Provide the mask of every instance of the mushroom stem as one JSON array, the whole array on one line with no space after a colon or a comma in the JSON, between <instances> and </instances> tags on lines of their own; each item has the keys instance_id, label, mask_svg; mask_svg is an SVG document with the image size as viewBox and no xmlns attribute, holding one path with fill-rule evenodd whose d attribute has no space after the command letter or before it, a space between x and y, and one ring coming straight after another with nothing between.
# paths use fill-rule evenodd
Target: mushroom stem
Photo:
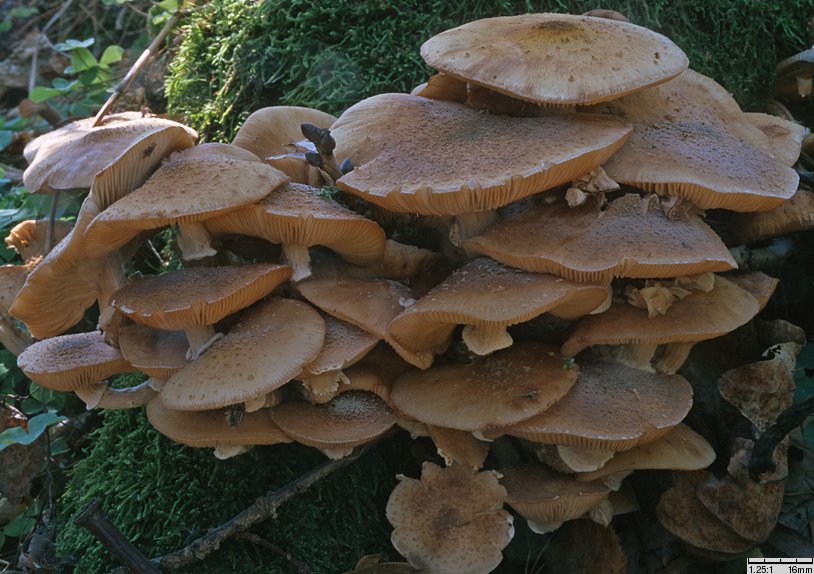
<instances>
[{"instance_id":1,"label":"mushroom stem","mask_svg":"<svg viewBox=\"0 0 814 574\"><path fill-rule=\"evenodd\" d=\"M614 451L600 449L582 448L574 446L557 445L557 452L561 460L572 470L576 472L588 472L600 469L615 455Z\"/></svg>"},{"instance_id":2,"label":"mushroom stem","mask_svg":"<svg viewBox=\"0 0 814 574\"><path fill-rule=\"evenodd\" d=\"M180 250L182 259L186 261L190 261L202 259L209 256L214 256L218 252L211 246L211 236L202 223L194 222L189 223L179 223L179 234L177 239L177 243Z\"/></svg>"},{"instance_id":3,"label":"mushroom stem","mask_svg":"<svg viewBox=\"0 0 814 574\"><path fill-rule=\"evenodd\" d=\"M13 354L17 356L33 343L33 339L27 332L23 331L16 326L5 311L0 311L0 344L7 349Z\"/></svg>"},{"instance_id":4,"label":"mushroom stem","mask_svg":"<svg viewBox=\"0 0 814 574\"><path fill-rule=\"evenodd\" d=\"M462 337L469 350L478 355L484 356L492 353L498 350L506 348L513 344L513 340L506 330L506 326L500 325L484 324L482 325L467 325L463 328Z\"/></svg>"},{"instance_id":5,"label":"mushroom stem","mask_svg":"<svg viewBox=\"0 0 814 574\"><path fill-rule=\"evenodd\" d=\"M154 389L152 380L148 380L138 385L123 389L111 389L106 381L98 382L88 387L77 388L74 393L86 403L87 411L96 408L102 408L118 410L134 408L145 405L159 393Z\"/></svg>"},{"instance_id":6,"label":"mushroom stem","mask_svg":"<svg viewBox=\"0 0 814 574\"><path fill-rule=\"evenodd\" d=\"M463 241L472 237L479 235L498 221L499 218L496 210L489 210L476 212L458 214L449 232L450 241L456 247L460 247Z\"/></svg>"},{"instance_id":7,"label":"mushroom stem","mask_svg":"<svg viewBox=\"0 0 814 574\"><path fill-rule=\"evenodd\" d=\"M308 247L301 245L282 244L283 260L292 267L293 271L291 280L296 282L311 276L310 257Z\"/></svg>"},{"instance_id":8,"label":"mushroom stem","mask_svg":"<svg viewBox=\"0 0 814 574\"><path fill-rule=\"evenodd\" d=\"M305 396L309 401L319 404L330 401L337 393L341 383L346 385L351 383L350 379L340 370L333 370L304 378L301 379L302 384Z\"/></svg>"},{"instance_id":9,"label":"mushroom stem","mask_svg":"<svg viewBox=\"0 0 814 574\"><path fill-rule=\"evenodd\" d=\"M105 333L105 341L110 345L118 348L118 342L119 328L123 326L124 316L119 313L110 304L113 294L127 284L127 279L123 270L123 256L120 250L106 256L100 274L97 290L97 298L100 310L98 325L99 330Z\"/></svg>"},{"instance_id":10,"label":"mushroom stem","mask_svg":"<svg viewBox=\"0 0 814 574\"><path fill-rule=\"evenodd\" d=\"M190 327L185 331L189 344L189 348L186 354L187 360L194 361L202 354L213 344L225 336L221 333L216 333L212 325Z\"/></svg>"},{"instance_id":11,"label":"mushroom stem","mask_svg":"<svg viewBox=\"0 0 814 574\"><path fill-rule=\"evenodd\" d=\"M691 342L677 342L660 345L653 359L653 367L660 373L672 374L676 373L686 360L695 343Z\"/></svg>"},{"instance_id":12,"label":"mushroom stem","mask_svg":"<svg viewBox=\"0 0 814 574\"><path fill-rule=\"evenodd\" d=\"M657 349L658 345L654 343L641 342L619 345L611 348L611 354L614 360L634 368L650 372L654 372L650 363Z\"/></svg>"},{"instance_id":13,"label":"mushroom stem","mask_svg":"<svg viewBox=\"0 0 814 574\"><path fill-rule=\"evenodd\" d=\"M225 460L239 455L249 451L252 446L240 445L232 445L228 446L222 446L214 448L214 457L220 460Z\"/></svg>"}]
</instances>

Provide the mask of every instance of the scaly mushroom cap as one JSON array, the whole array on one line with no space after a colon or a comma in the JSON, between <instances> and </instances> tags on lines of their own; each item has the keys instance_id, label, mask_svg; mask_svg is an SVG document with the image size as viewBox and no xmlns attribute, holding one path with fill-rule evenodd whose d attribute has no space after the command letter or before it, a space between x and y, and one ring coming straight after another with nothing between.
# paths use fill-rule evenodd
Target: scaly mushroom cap
<instances>
[{"instance_id":1,"label":"scaly mushroom cap","mask_svg":"<svg viewBox=\"0 0 814 574\"><path fill-rule=\"evenodd\" d=\"M799 157L803 140L806 134L807 130L804 126L795 122L776 116L763 113L756 113L752 112L743 114L747 120L763 134L757 138L750 138L750 142L783 165L793 166Z\"/></svg>"},{"instance_id":2,"label":"scaly mushroom cap","mask_svg":"<svg viewBox=\"0 0 814 574\"><path fill-rule=\"evenodd\" d=\"M562 14L528 14L478 20L436 35L422 45L420 54L428 64L442 72L522 100L551 105L586 105L611 100L666 81L680 73L689 66L687 56L671 40L651 30L625 22L593 17Z\"/></svg>"},{"instance_id":3,"label":"scaly mushroom cap","mask_svg":"<svg viewBox=\"0 0 814 574\"><path fill-rule=\"evenodd\" d=\"M758 303L752 295L726 279L716 275L713 289L707 293L695 292L674 303L666 314L649 318L646 310L627 304L614 304L604 313L583 317L578 323L561 350L565 356L574 356L587 347L601 344L614 345L642 343L659 344L682 342L697 342L721 336L732 331L747 322L759 312Z\"/></svg>"},{"instance_id":4,"label":"scaly mushroom cap","mask_svg":"<svg viewBox=\"0 0 814 574\"><path fill-rule=\"evenodd\" d=\"M33 344L18 356L18 366L29 378L38 384L47 388L62 391L72 391L78 388L87 386L116 374L135 371L118 349L107 344L102 333L93 332L67 335L46 339Z\"/></svg>"},{"instance_id":5,"label":"scaly mushroom cap","mask_svg":"<svg viewBox=\"0 0 814 574\"><path fill-rule=\"evenodd\" d=\"M588 314L599 306L608 295L605 286L577 284L552 275L530 273L507 267L488 258L477 258L459 269L393 320L387 329L391 337L407 348L417 351L446 348L457 325L468 325L464 329L464 340L472 351L481 356L512 344L512 339L506 332L506 327L529 320L545 312L566 319L573 319Z\"/></svg>"},{"instance_id":6,"label":"scaly mushroom cap","mask_svg":"<svg viewBox=\"0 0 814 574\"><path fill-rule=\"evenodd\" d=\"M692 407L692 388L684 378L678 375L652 374L614 362L586 361L581 363L577 382L568 394L553 406L536 416L508 427L493 429L483 434L489 439L504 434L516 436L535 442L619 451L657 440L681 422Z\"/></svg>"},{"instance_id":7,"label":"scaly mushroom cap","mask_svg":"<svg viewBox=\"0 0 814 574\"><path fill-rule=\"evenodd\" d=\"M187 365L186 353L188 348L187 338L183 332L159 330L135 323L120 328L118 344L125 359L136 369L150 376L163 381L167 379Z\"/></svg>"},{"instance_id":8,"label":"scaly mushroom cap","mask_svg":"<svg viewBox=\"0 0 814 574\"><path fill-rule=\"evenodd\" d=\"M5 239L5 244L16 251L25 262L45 254L45 242L48 223L47 219L40 220L25 220L16 225L9 231L9 235ZM60 220L55 220L53 226L52 247L60 242L70 231L74 227L72 223Z\"/></svg>"},{"instance_id":9,"label":"scaly mushroom cap","mask_svg":"<svg viewBox=\"0 0 814 574\"><path fill-rule=\"evenodd\" d=\"M518 343L510 348L469 364L446 365L423 371L406 373L397 379L391 391L391 403L401 412L418 421L437 426L466 431L474 431L496 426L504 427L529 418L546 410L566 396L576 382L578 370L574 364L564 369L563 358L551 347L537 343Z\"/></svg>"},{"instance_id":10,"label":"scaly mushroom cap","mask_svg":"<svg viewBox=\"0 0 814 574\"><path fill-rule=\"evenodd\" d=\"M339 395L327 403L318 405L307 402L286 403L275 407L271 410L271 418L287 435L297 442L310 446L331 451L344 451L369 442L382 435L396 423L396 416L383 400L373 393L362 391L349 391Z\"/></svg>"},{"instance_id":11,"label":"scaly mushroom cap","mask_svg":"<svg viewBox=\"0 0 814 574\"><path fill-rule=\"evenodd\" d=\"M803 231L814 227L814 193L804 189L799 189L790 199L778 207L765 212L735 214L731 221L733 243L751 243L799 231Z\"/></svg>"},{"instance_id":12,"label":"scaly mushroom cap","mask_svg":"<svg viewBox=\"0 0 814 574\"><path fill-rule=\"evenodd\" d=\"M363 330L356 326L328 315L323 317L326 327L326 331L324 344L318 356L311 362L304 366L299 378L306 378L332 371L338 371L354 364L363 358L380 341L377 337Z\"/></svg>"},{"instance_id":13,"label":"scaly mushroom cap","mask_svg":"<svg viewBox=\"0 0 814 574\"><path fill-rule=\"evenodd\" d=\"M201 221L258 201L287 181L287 177L277 170L259 161L249 161L229 155L209 155L199 156L193 151L190 158L184 151L175 153L140 187L108 207L85 230L85 251L90 258L99 258L128 242L141 231L163 227L178 223L192 223Z\"/></svg>"},{"instance_id":14,"label":"scaly mushroom cap","mask_svg":"<svg viewBox=\"0 0 814 574\"><path fill-rule=\"evenodd\" d=\"M521 515L535 525L556 527L560 523L580 517L589 511L602 501L607 499L610 490L597 481L588 483L575 481L575 477L558 473L540 464L534 465L518 466L501 469L502 476L501 481L507 492L506 502Z\"/></svg>"},{"instance_id":15,"label":"scaly mushroom cap","mask_svg":"<svg viewBox=\"0 0 814 574\"><path fill-rule=\"evenodd\" d=\"M111 305L136 322L156 328L167 330L182 330L195 326L212 325L221 319L258 301L291 276L291 268L283 265L269 264L246 264L248 265L213 267L192 267L169 272L162 275L135 279L114 294Z\"/></svg>"},{"instance_id":16,"label":"scaly mushroom cap","mask_svg":"<svg viewBox=\"0 0 814 574\"><path fill-rule=\"evenodd\" d=\"M253 112L245 121L233 139L232 144L250 151L262 159L290 152L289 146L303 139L301 128L302 123L309 123L321 128L330 128L336 118L330 114L314 109L292 106L276 106L263 108Z\"/></svg>"},{"instance_id":17,"label":"scaly mushroom cap","mask_svg":"<svg viewBox=\"0 0 814 574\"><path fill-rule=\"evenodd\" d=\"M727 271L737 266L721 239L698 216L689 216L687 220L669 218L655 199L641 197L635 194L627 194L609 203L602 211L600 198L592 198L580 207L571 208L563 201L531 207L517 217L497 224L481 235L464 241L462 247L473 252L485 254L505 264L532 272L551 273L574 281L601 283L610 281L614 277L660 278L699 274L711 271Z\"/></svg>"},{"instance_id":18,"label":"scaly mushroom cap","mask_svg":"<svg viewBox=\"0 0 814 574\"><path fill-rule=\"evenodd\" d=\"M210 447L219 448L235 446L262 445L270 445L293 442L272 422L268 408L244 414L242 422L238 425L233 427L229 425L224 412L220 410L194 412L171 410L164 406L160 399L154 399L147 405L146 412L150 424L159 432L175 442L193 447Z\"/></svg>"},{"instance_id":19,"label":"scaly mushroom cap","mask_svg":"<svg viewBox=\"0 0 814 574\"><path fill-rule=\"evenodd\" d=\"M345 111L331 129L337 144L335 155L339 159L351 158L355 169L337 180L338 187L392 211L428 215L461 214L493 209L575 179L605 162L623 143L631 130L615 118L590 114L572 114L538 118L519 118L482 114L462 104L401 94L383 94L366 99Z\"/></svg>"},{"instance_id":20,"label":"scaly mushroom cap","mask_svg":"<svg viewBox=\"0 0 814 574\"><path fill-rule=\"evenodd\" d=\"M168 379L159 396L167 408L182 410L202 410L219 408L253 399L269 393L295 377L305 365L316 357L324 341L325 325L318 312L302 302L276 298L261 303L247 312L225 337L214 343L204 354Z\"/></svg>"},{"instance_id":21,"label":"scaly mushroom cap","mask_svg":"<svg viewBox=\"0 0 814 574\"><path fill-rule=\"evenodd\" d=\"M394 527L391 540L395 548L414 566L422 572L452 574L488 574L502 561L502 550L510 541L514 533L511 515L502 509L506 491L498 482L498 475L493 471L476 472L473 468L458 464L444 469L431 463L424 463L421 480L403 477L390 496L386 509L387 518Z\"/></svg>"},{"instance_id":22,"label":"scaly mushroom cap","mask_svg":"<svg viewBox=\"0 0 814 574\"><path fill-rule=\"evenodd\" d=\"M429 425L427 429L439 455L443 458L448 467L457 464L469 466L475 469L481 469L489 453L489 444L476 438L469 432Z\"/></svg>"},{"instance_id":23,"label":"scaly mushroom cap","mask_svg":"<svg viewBox=\"0 0 814 574\"><path fill-rule=\"evenodd\" d=\"M185 147L191 146L198 135L192 129L172 121L155 117L144 117L139 112L127 112L107 116L99 127L93 127L94 117L77 121L39 137L27 145L23 155L30 163L23 176L24 185L31 193L90 188L96 173L112 162L145 134L159 128L176 127L183 129L187 134Z\"/></svg>"},{"instance_id":24,"label":"scaly mushroom cap","mask_svg":"<svg viewBox=\"0 0 814 574\"><path fill-rule=\"evenodd\" d=\"M732 116L717 114L706 106L716 98L703 76L689 70L673 81L607 104L614 114L634 124L634 132L624 147L608 161L604 168L613 180L665 195L673 195L690 200L702 209L723 208L735 211L761 211L775 208L795 193L799 180L798 174L741 137L742 132L751 128L761 133L758 139L764 139L762 132L749 124L733 126Z\"/></svg>"},{"instance_id":25,"label":"scaly mushroom cap","mask_svg":"<svg viewBox=\"0 0 814 574\"><path fill-rule=\"evenodd\" d=\"M209 233L216 237L228 234L239 234L259 237L271 242L308 247L316 245L323 245L340 254L346 260L357 265L368 265L381 258L385 249L385 233L377 223L345 208L333 201L320 195L320 190L306 185L290 183L275 190L259 202L205 221L204 225Z\"/></svg>"}]
</instances>

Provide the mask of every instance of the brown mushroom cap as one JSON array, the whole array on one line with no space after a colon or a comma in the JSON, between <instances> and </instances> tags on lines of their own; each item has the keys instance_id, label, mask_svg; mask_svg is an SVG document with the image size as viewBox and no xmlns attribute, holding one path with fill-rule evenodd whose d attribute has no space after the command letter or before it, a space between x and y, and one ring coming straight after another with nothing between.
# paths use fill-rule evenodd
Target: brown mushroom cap
<instances>
[{"instance_id":1,"label":"brown mushroom cap","mask_svg":"<svg viewBox=\"0 0 814 574\"><path fill-rule=\"evenodd\" d=\"M412 89L409 95L419 96L427 98L454 101L461 103L467 102L467 84L466 82L445 74L440 73L432 76L426 82L419 85Z\"/></svg>"},{"instance_id":2,"label":"brown mushroom cap","mask_svg":"<svg viewBox=\"0 0 814 574\"><path fill-rule=\"evenodd\" d=\"M160 399L154 399L147 405L146 412L150 424L159 432L175 442L193 447L213 447L217 448L246 445L271 445L292 442L272 421L268 409L264 409L244 414L242 422L238 425L233 427L229 425L224 412L220 410L192 412L172 410L163 405Z\"/></svg>"},{"instance_id":3,"label":"brown mushroom cap","mask_svg":"<svg viewBox=\"0 0 814 574\"><path fill-rule=\"evenodd\" d=\"M571 208L563 201L531 207L517 217L497 224L481 235L464 241L462 247L473 252L485 254L505 264L529 271L554 274L574 281L604 283L615 277L635 277L652 278L691 275L712 271L725 271L737 267L731 255L717 235L698 216L691 216L686 220L668 218L656 200L627 194L609 203L603 212L599 198L590 199L580 207Z\"/></svg>"},{"instance_id":4,"label":"brown mushroom cap","mask_svg":"<svg viewBox=\"0 0 814 574\"><path fill-rule=\"evenodd\" d=\"M166 380L187 364L186 354L188 347L187 339L183 332L175 331L157 330L141 324L135 323L120 328L118 342L123 356L134 368L150 376L160 380Z\"/></svg>"},{"instance_id":5,"label":"brown mushroom cap","mask_svg":"<svg viewBox=\"0 0 814 574\"><path fill-rule=\"evenodd\" d=\"M458 269L449 277L393 320L388 327L388 334L405 347L416 351L446 348L457 324L467 325L464 330L464 340L473 352L483 355L511 344L511 338L505 331L506 327L529 320L545 312L568 320L585 315L597 308L607 298L607 290L605 286L577 284L552 275L530 273L507 267L488 258L478 258ZM499 341L501 334L508 339L508 344L476 346L469 341Z\"/></svg>"},{"instance_id":6,"label":"brown mushroom cap","mask_svg":"<svg viewBox=\"0 0 814 574\"><path fill-rule=\"evenodd\" d=\"M476 469L481 469L489 453L489 444L478 439L471 433L432 425L428 425L427 429L439 455L444 459L447 466L455 464L466 465Z\"/></svg>"},{"instance_id":7,"label":"brown mushroom cap","mask_svg":"<svg viewBox=\"0 0 814 574\"><path fill-rule=\"evenodd\" d=\"M728 274L726 279L748 292L758 301L759 311L763 310L775 291L779 283L779 280L759 271L755 271L746 273Z\"/></svg>"},{"instance_id":8,"label":"brown mushroom cap","mask_svg":"<svg viewBox=\"0 0 814 574\"><path fill-rule=\"evenodd\" d=\"M98 258L128 242L141 231L163 227L178 223L192 223L201 221L260 200L289 179L283 173L259 161L248 161L229 155L196 156L194 151L190 158L183 152L176 152L140 187L114 203L93 220L85 232L85 251L90 258Z\"/></svg>"},{"instance_id":9,"label":"brown mushroom cap","mask_svg":"<svg viewBox=\"0 0 814 574\"><path fill-rule=\"evenodd\" d=\"M342 451L369 442L382 435L396 423L396 416L383 400L374 394L363 391L350 391L341 394L325 404L315 405L308 402L287 403L274 407L271 412L271 418L286 434L299 443L318 448L333 451Z\"/></svg>"},{"instance_id":10,"label":"brown mushroom cap","mask_svg":"<svg viewBox=\"0 0 814 574\"><path fill-rule=\"evenodd\" d=\"M403 477L390 496L386 509L387 518L394 528L391 538L393 545L410 563L421 571L451 574L488 574L502 561L502 549L509 543L514 533L511 514L501 509L506 492L498 482L498 475L493 471L477 472L469 466L457 465L443 469L431 463L424 463L421 481Z\"/></svg>"},{"instance_id":11,"label":"brown mushroom cap","mask_svg":"<svg viewBox=\"0 0 814 574\"><path fill-rule=\"evenodd\" d=\"M577 382L568 394L554 405L540 414L508 427L492 429L483 434L489 439L505 434L521 437L534 442L569 445L618 451L630 449L637 445L655 441L681 422L692 405L692 388L684 378L678 375L652 374L614 362L586 361L581 363Z\"/></svg>"},{"instance_id":12,"label":"brown mushroom cap","mask_svg":"<svg viewBox=\"0 0 814 574\"><path fill-rule=\"evenodd\" d=\"M363 330L356 326L328 315L323 317L326 327L326 331L324 344L318 356L311 362L304 366L300 377L306 378L332 371L337 371L353 365L364 357L380 341L377 337Z\"/></svg>"},{"instance_id":13,"label":"brown mushroom cap","mask_svg":"<svg viewBox=\"0 0 814 574\"><path fill-rule=\"evenodd\" d=\"M603 313L582 318L560 350L566 356L574 356L586 347L602 344L614 345L642 343L658 344L682 342L697 342L726 334L747 322L759 311L758 303L752 295L726 279L716 275L713 289L707 293L695 292L674 303L666 314L649 318L646 310L627 304L613 304L609 310Z\"/></svg>"},{"instance_id":14,"label":"brown mushroom cap","mask_svg":"<svg viewBox=\"0 0 814 574\"><path fill-rule=\"evenodd\" d=\"M39 137L26 146L25 157L30 163L23 176L25 187L33 193L44 191L90 188L96 173L112 162L145 134L154 130L169 127L181 127L187 134L185 147L191 146L198 134L192 129L172 121L155 117L143 117L139 111L108 115L99 127L93 127L94 117L77 121Z\"/></svg>"},{"instance_id":15,"label":"brown mushroom cap","mask_svg":"<svg viewBox=\"0 0 814 574\"><path fill-rule=\"evenodd\" d=\"M7 313L17 295L25 283L27 277L32 269L32 265L4 265L0 267L0 311Z\"/></svg>"},{"instance_id":16,"label":"brown mushroom cap","mask_svg":"<svg viewBox=\"0 0 814 574\"><path fill-rule=\"evenodd\" d=\"M733 243L750 243L794 232L807 230L814 227L814 193L804 189L799 189L791 198L780 206L770 210L756 213L740 213L733 216L731 222Z\"/></svg>"},{"instance_id":17,"label":"brown mushroom cap","mask_svg":"<svg viewBox=\"0 0 814 574\"><path fill-rule=\"evenodd\" d=\"M318 313L306 304L297 301L276 298L261 303L247 312L225 337L214 343L204 354L167 380L159 396L168 408L180 410L201 410L217 408L250 400L269 393L295 377L307 363L316 357L324 341L324 322Z\"/></svg>"},{"instance_id":18,"label":"brown mushroom cap","mask_svg":"<svg viewBox=\"0 0 814 574\"><path fill-rule=\"evenodd\" d=\"M337 144L335 155L341 159L350 157L356 168L336 181L340 188L392 211L430 215L461 214L493 209L573 180L603 163L621 146L629 133L629 128L614 118L590 114L572 114L538 118L518 118L482 114L462 104L401 94L383 94L366 99L345 111L331 129Z\"/></svg>"},{"instance_id":19,"label":"brown mushroom cap","mask_svg":"<svg viewBox=\"0 0 814 574\"><path fill-rule=\"evenodd\" d=\"M19 223L12 228L5 240L5 244L15 250L25 262L45 254L45 243L48 224L47 218L40 220L26 220ZM55 220L53 224L52 246L57 244L69 233L73 226L69 221Z\"/></svg>"},{"instance_id":20,"label":"brown mushroom cap","mask_svg":"<svg viewBox=\"0 0 814 574\"><path fill-rule=\"evenodd\" d=\"M527 14L519 16L490 18L474 21L434 36L421 46L421 55L428 64L447 74L520 99L538 103L557 105L590 104L610 100L668 80L687 68L688 58L671 40L651 30L625 22L592 17L563 14Z\"/></svg>"},{"instance_id":21,"label":"brown mushroom cap","mask_svg":"<svg viewBox=\"0 0 814 574\"><path fill-rule=\"evenodd\" d=\"M248 265L213 267L192 267L169 272L162 275L135 279L114 294L111 305L136 322L156 328L167 330L183 330L193 326L211 325L223 318L252 304L266 295L291 276L291 268L283 265L269 264L246 264Z\"/></svg>"},{"instance_id":22,"label":"brown mushroom cap","mask_svg":"<svg viewBox=\"0 0 814 574\"><path fill-rule=\"evenodd\" d=\"M763 150L766 154L775 159L783 165L793 166L799 157L803 140L807 130L803 125L774 115L750 112L744 114L746 120L759 130L762 135L755 138L750 138L750 143Z\"/></svg>"},{"instance_id":23,"label":"brown mushroom cap","mask_svg":"<svg viewBox=\"0 0 814 574\"><path fill-rule=\"evenodd\" d=\"M289 152L288 146L303 139L301 128L302 123L310 123L322 128L329 128L336 118L330 114L314 109L292 106L273 106L259 109L253 112L244 122L233 139L232 144L250 151L259 157L264 159L270 156L280 155Z\"/></svg>"},{"instance_id":24,"label":"brown mushroom cap","mask_svg":"<svg viewBox=\"0 0 814 574\"><path fill-rule=\"evenodd\" d=\"M102 333L97 331L55 337L36 342L18 356L18 366L33 381L47 388L62 391L71 391L81 387L90 385L115 374L130 372L135 370L124 358L119 350L107 344Z\"/></svg>"},{"instance_id":25,"label":"brown mushroom cap","mask_svg":"<svg viewBox=\"0 0 814 574\"><path fill-rule=\"evenodd\" d=\"M419 372L408 372L397 379L391 390L391 401L399 411L416 420L432 425L466 431L474 431L496 426L506 426L529 418L549 408L564 397L576 382L578 369L575 365L565 368L562 356L553 348L539 343L518 343L509 348L469 364L446 365Z\"/></svg>"}]
</instances>

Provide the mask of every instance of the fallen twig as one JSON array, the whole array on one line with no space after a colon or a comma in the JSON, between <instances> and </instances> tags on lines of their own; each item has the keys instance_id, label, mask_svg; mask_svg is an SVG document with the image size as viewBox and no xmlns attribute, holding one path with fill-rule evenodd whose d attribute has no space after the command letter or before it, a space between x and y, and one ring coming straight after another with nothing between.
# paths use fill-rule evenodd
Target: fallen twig
<instances>
[{"instance_id":1,"label":"fallen twig","mask_svg":"<svg viewBox=\"0 0 814 574\"><path fill-rule=\"evenodd\" d=\"M754 481L758 481L760 475L766 472L772 472L777 468L772 458L775 448L791 430L803 423L806 418L814 414L814 397L810 397L793 405L779 415L776 422L763 433L755 443L749 465L750 478Z\"/></svg>"},{"instance_id":2,"label":"fallen twig","mask_svg":"<svg viewBox=\"0 0 814 574\"><path fill-rule=\"evenodd\" d=\"M28 89L29 94L34 90L38 73L38 59L39 49L42 41L46 39L46 33L54 23L58 21L71 5L74 0L67 0L61 7L48 21L40 32L37 38L32 56L32 61Z\"/></svg>"},{"instance_id":3,"label":"fallen twig","mask_svg":"<svg viewBox=\"0 0 814 574\"><path fill-rule=\"evenodd\" d=\"M237 536L237 538L244 539L252 543L262 547L270 551L274 554L284 559L294 567L299 574L312 574L310 567L305 563L295 558L288 552L277 545L270 542L255 534L248 532L243 532Z\"/></svg>"}]
</instances>

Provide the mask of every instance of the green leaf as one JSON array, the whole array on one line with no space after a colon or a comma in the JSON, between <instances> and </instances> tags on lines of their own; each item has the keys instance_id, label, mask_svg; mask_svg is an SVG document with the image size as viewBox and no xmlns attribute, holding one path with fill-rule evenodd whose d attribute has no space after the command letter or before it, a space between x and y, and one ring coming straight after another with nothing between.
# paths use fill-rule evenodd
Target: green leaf
<instances>
[{"instance_id":1,"label":"green leaf","mask_svg":"<svg viewBox=\"0 0 814 574\"><path fill-rule=\"evenodd\" d=\"M98 63L103 66L108 66L111 64L121 61L124 51L123 47L116 45L111 45L106 48L103 53Z\"/></svg>"},{"instance_id":2,"label":"green leaf","mask_svg":"<svg viewBox=\"0 0 814 574\"><path fill-rule=\"evenodd\" d=\"M14 18L27 18L39 13L39 10L35 7L13 7L9 12L9 17Z\"/></svg>"},{"instance_id":3,"label":"green leaf","mask_svg":"<svg viewBox=\"0 0 814 574\"><path fill-rule=\"evenodd\" d=\"M166 11L170 12L174 12L181 8L181 0L163 0L154 4L160 8Z\"/></svg>"},{"instance_id":4,"label":"green leaf","mask_svg":"<svg viewBox=\"0 0 814 574\"><path fill-rule=\"evenodd\" d=\"M21 537L28 534L33 529L36 524L41 511L42 505L41 501L37 499L23 512L19 514L16 518L3 529L5 536Z\"/></svg>"},{"instance_id":5,"label":"green leaf","mask_svg":"<svg viewBox=\"0 0 814 574\"><path fill-rule=\"evenodd\" d=\"M29 94L29 97L33 102L38 103L42 102L54 97L64 95L65 90L57 88L53 88L38 86L33 89Z\"/></svg>"},{"instance_id":6,"label":"green leaf","mask_svg":"<svg viewBox=\"0 0 814 574\"><path fill-rule=\"evenodd\" d=\"M95 39L92 37L85 40L81 41L73 39L69 39L64 42L61 42L54 45L54 49L58 51L70 51L74 50L78 48L86 48L94 44Z\"/></svg>"},{"instance_id":7,"label":"green leaf","mask_svg":"<svg viewBox=\"0 0 814 574\"><path fill-rule=\"evenodd\" d=\"M805 443L810 449L814 449L814 421L809 421L803 428L802 434Z\"/></svg>"},{"instance_id":8,"label":"green leaf","mask_svg":"<svg viewBox=\"0 0 814 574\"><path fill-rule=\"evenodd\" d=\"M0 152L12 143L14 138L14 132L7 130L0 130ZM0 177L4 176L4 172L0 173Z\"/></svg>"},{"instance_id":9,"label":"green leaf","mask_svg":"<svg viewBox=\"0 0 814 574\"><path fill-rule=\"evenodd\" d=\"M57 456L65 453L70 452L70 447L67 441L64 437L60 437L50 443L50 452L51 456Z\"/></svg>"},{"instance_id":10,"label":"green leaf","mask_svg":"<svg viewBox=\"0 0 814 574\"><path fill-rule=\"evenodd\" d=\"M64 78L55 78L52 82L53 87L58 89L67 91L71 89L76 83L76 81L70 81Z\"/></svg>"},{"instance_id":11,"label":"green leaf","mask_svg":"<svg viewBox=\"0 0 814 574\"><path fill-rule=\"evenodd\" d=\"M68 74L80 73L98 66L98 62L91 52L87 48L82 47L71 50L71 65L65 69L65 73Z\"/></svg>"},{"instance_id":12,"label":"green leaf","mask_svg":"<svg viewBox=\"0 0 814 574\"><path fill-rule=\"evenodd\" d=\"M54 412L48 412L35 416L28 421L28 433L25 429L18 427L8 428L0 433L0 451L13 444L30 445L45 432L48 427L54 424L67 420L67 418L59 415Z\"/></svg>"}]
</instances>

